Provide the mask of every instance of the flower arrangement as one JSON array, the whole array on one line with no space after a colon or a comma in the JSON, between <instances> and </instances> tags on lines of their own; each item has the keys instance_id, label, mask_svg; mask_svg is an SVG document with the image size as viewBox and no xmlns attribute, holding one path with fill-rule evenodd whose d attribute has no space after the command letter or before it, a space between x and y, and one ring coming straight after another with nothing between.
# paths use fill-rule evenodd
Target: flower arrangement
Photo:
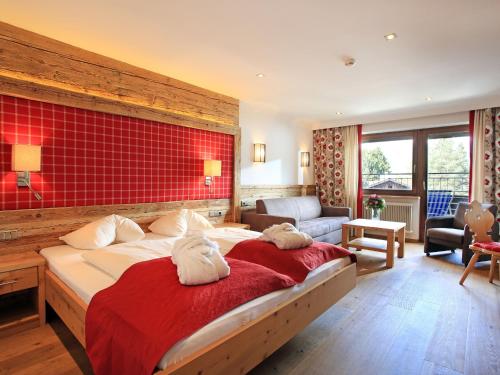
<instances>
[{"instance_id":1,"label":"flower arrangement","mask_svg":"<svg viewBox=\"0 0 500 375\"><path fill-rule=\"evenodd\" d=\"M371 210L372 220L380 220L380 212L386 207L386 203L384 199L379 196L375 194L369 196L368 200L366 202L366 208L370 209Z\"/></svg>"},{"instance_id":2,"label":"flower arrangement","mask_svg":"<svg viewBox=\"0 0 500 375\"><path fill-rule=\"evenodd\" d=\"M379 196L375 194L371 194L366 202L366 208L373 209L382 210L386 207L386 203L384 199Z\"/></svg>"}]
</instances>

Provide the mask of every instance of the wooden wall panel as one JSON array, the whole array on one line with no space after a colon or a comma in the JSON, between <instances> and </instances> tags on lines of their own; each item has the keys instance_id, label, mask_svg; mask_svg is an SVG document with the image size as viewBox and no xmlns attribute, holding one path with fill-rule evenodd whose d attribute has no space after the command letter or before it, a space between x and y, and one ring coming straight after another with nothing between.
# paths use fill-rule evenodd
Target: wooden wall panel
<instances>
[{"instance_id":1,"label":"wooden wall panel","mask_svg":"<svg viewBox=\"0 0 500 375\"><path fill-rule=\"evenodd\" d=\"M220 124L215 122L173 113L165 111L160 109L128 103L124 103L117 101L76 92L68 91L53 87L45 86L40 84L2 76L0 70L0 93L23 98L43 101L56 104L120 115L178 125L230 134L235 134L239 131L239 127Z\"/></svg>"},{"instance_id":2,"label":"wooden wall panel","mask_svg":"<svg viewBox=\"0 0 500 375\"><path fill-rule=\"evenodd\" d=\"M257 199L273 198L288 197L308 195L316 195L316 185L243 185L240 190L241 200L241 210L255 209L255 203Z\"/></svg>"},{"instance_id":3,"label":"wooden wall panel","mask_svg":"<svg viewBox=\"0 0 500 375\"><path fill-rule=\"evenodd\" d=\"M212 222L217 223L225 221L233 221L233 213L230 200L226 199L218 200L204 200L119 205L86 206L55 208L0 211L0 231L9 230L17 230L21 238L0 242L0 255L33 250L39 250L45 247L62 244L58 237L76 229L87 223L111 214L118 214L132 219L146 229L149 223L168 212L182 208L192 209L207 217L210 210L222 211L223 217L209 218Z\"/></svg>"},{"instance_id":4,"label":"wooden wall panel","mask_svg":"<svg viewBox=\"0 0 500 375\"><path fill-rule=\"evenodd\" d=\"M206 125L238 127L239 115L239 101L236 99L106 57L0 22L0 79L3 93L41 100L49 100L56 103L113 113L158 120L158 116L171 116L176 122L164 118L159 121L172 122L178 125L195 126L199 123ZM93 97L92 108L82 107L89 104L88 96ZM81 100L83 94L88 100ZM39 90L44 91L41 95Z\"/></svg>"}]
</instances>

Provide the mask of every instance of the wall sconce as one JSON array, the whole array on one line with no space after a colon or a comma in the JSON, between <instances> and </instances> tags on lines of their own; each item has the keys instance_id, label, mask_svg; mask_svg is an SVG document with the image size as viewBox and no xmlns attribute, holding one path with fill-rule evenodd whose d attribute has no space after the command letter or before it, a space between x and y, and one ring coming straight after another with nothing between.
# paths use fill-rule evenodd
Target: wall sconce
<instances>
[{"instance_id":1,"label":"wall sconce","mask_svg":"<svg viewBox=\"0 0 500 375\"><path fill-rule=\"evenodd\" d=\"M214 177L220 177L221 175L221 161L219 160L204 160L204 167L205 185L210 187L214 181Z\"/></svg>"},{"instance_id":2,"label":"wall sconce","mask_svg":"<svg viewBox=\"0 0 500 375\"><path fill-rule=\"evenodd\" d=\"M254 151L253 160L254 162L263 163L266 161L266 144L256 143L254 145Z\"/></svg>"},{"instance_id":3,"label":"wall sconce","mask_svg":"<svg viewBox=\"0 0 500 375\"><path fill-rule=\"evenodd\" d=\"M309 167L310 165L310 153L308 152L301 152L301 163L301 167Z\"/></svg>"},{"instance_id":4,"label":"wall sconce","mask_svg":"<svg viewBox=\"0 0 500 375\"><path fill-rule=\"evenodd\" d=\"M41 146L33 145L24 145L16 144L12 146L12 170L17 172L17 187L28 187L38 201L42 199L42 196L31 187L30 176L30 172L40 171L41 167Z\"/></svg>"}]
</instances>

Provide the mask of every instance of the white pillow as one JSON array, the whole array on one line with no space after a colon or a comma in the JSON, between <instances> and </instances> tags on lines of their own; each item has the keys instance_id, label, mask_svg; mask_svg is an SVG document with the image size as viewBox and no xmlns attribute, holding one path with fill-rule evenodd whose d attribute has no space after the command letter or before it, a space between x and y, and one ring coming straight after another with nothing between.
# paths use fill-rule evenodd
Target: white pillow
<instances>
[{"instance_id":1,"label":"white pillow","mask_svg":"<svg viewBox=\"0 0 500 375\"><path fill-rule=\"evenodd\" d=\"M190 231L197 230L201 230L214 229L213 225L203 216L194 211L190 210L189 209L188 218L188 230Z\"/></svg>"},{"instance_id":2,"label":"white pillow","mask_svg":"<svg viewBox=\"0 0 500 375\"><path fill-rule=\"evenodd\" d=\"M107 246L108 245L115 241L116 235L116 228L114 215L111 215L90 223L78 229L59 238L67 244L78 249L95 249Z\"/></svg>"},{"instance_id":3,"label":"white pillow","mask_svg":"<svg viewBox=\"0 0 500 375\"><path fill-rule=\"evenodd\" d=\"M140 226L132 220L122 216L116 215L112 215L115 217L116 231L116 242L131 242L141 240L146 236Z\"/></svg>"},{"instance_id":4,"label":"white pillow","mask_svg":"<svg viewBox=\"0 0 500 375\"><path fill-rule=\"evenodd\" d=\"M157 219L148 227L151 232L162 235L174 237L182 236L186 233L188 226L188 209L182 209L181 210L172 212Z\"/></svg>"}]
</instances>

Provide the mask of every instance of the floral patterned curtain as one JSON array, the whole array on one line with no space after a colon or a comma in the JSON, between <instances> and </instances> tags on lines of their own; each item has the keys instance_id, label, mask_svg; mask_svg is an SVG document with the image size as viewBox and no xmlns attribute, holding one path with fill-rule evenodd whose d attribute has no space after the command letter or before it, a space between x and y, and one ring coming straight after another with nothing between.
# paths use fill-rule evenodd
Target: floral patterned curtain
<instances>
[{"instance_id":1,"label":"floral patterned curtain","mask_svg":"<svg viewBox=\"0 0 500 375\"><path fill-rule=\"evenodd\" d=\"M316 184L318 191L320 200L323 205L352 207L353 215L356 215L360 199L358 195L359 165L358 161L359 155L359 142L361 125L353 126L313 130L313 149L314 171Z\"/></svg>"},{"instance_id":2,"label":"floral patterned curtain","mask_svg":"<svg viewBox=\"0 0 500 375\"><path fill-rule=\"evenodd\" d=\"M472 179L472 199L476 199L485 203L494 203L500 207L500 108L494 108L475 111L474 116L473 158ZM500 220L500 213L497 219Z\"/></svg>"},{"instance_id":3,"label":"floral patterned curtain","mask_svg":"<svg viewBox=\"0 0 500 375\"><path fill-rule=\"evenodd\" d=\"M484 168L485 169L484 176L485 176L484 183L484 199L486 202L495 203L498 207L500 204L500 108L492 109L492 121L485 129L485 148L484 161L485 159Z\"/></svg>"},{"instance_id":4,"label":"floral patterned curtain","mask_svg":"<svg viewBox=\"0 0 500 375\"><path fill-rule=\"evenodd\" d=\"M344 184L344 162L343 158L344 152L344 145L341 133L341 128L330 128L328 129L319 129L313 131L313 145L314 167L315 178L321 203L325 205L336 206L345 206L346 202L346 196Z\"/></svg>"}]
</instances>

